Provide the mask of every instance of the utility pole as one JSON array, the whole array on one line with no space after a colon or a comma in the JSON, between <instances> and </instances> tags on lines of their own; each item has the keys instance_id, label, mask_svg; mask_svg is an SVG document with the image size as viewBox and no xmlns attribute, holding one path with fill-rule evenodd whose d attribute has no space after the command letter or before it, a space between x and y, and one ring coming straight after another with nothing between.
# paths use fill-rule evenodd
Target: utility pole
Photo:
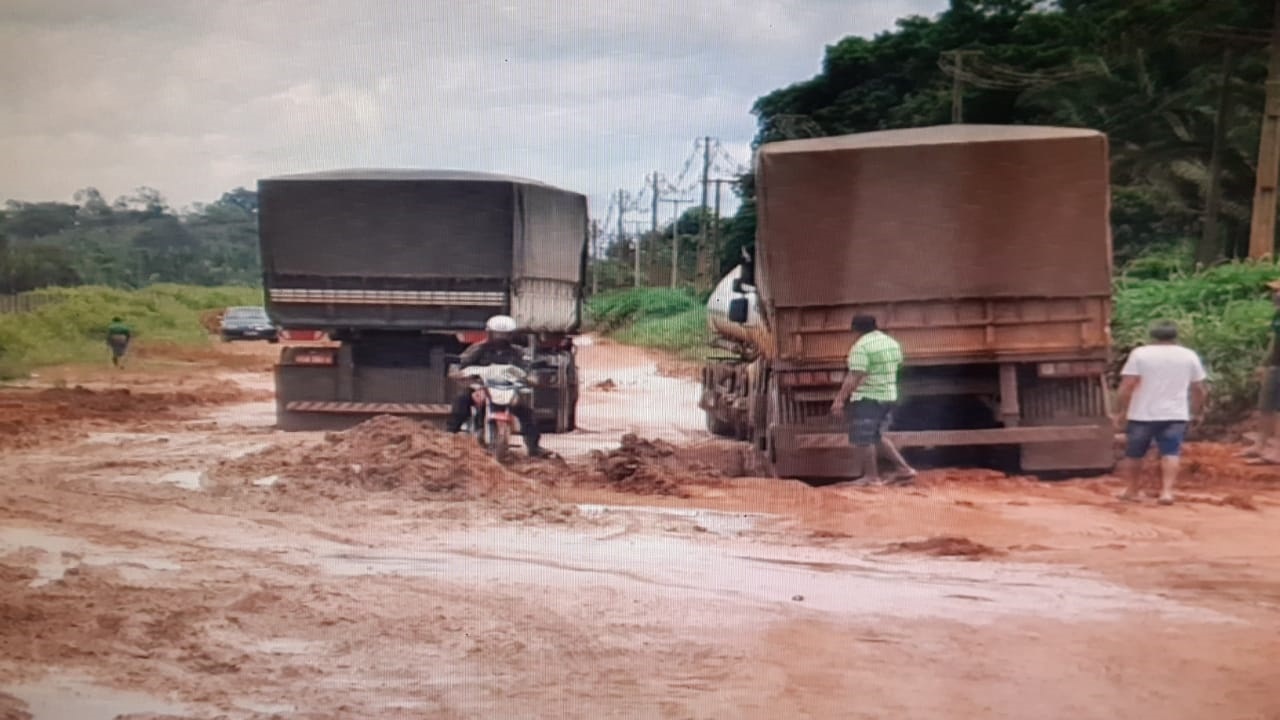
<instances>
[{"instance_id":1,"label":"utility pole","mask_svg":"<svg viewBox=\"0 0 1280 720\"><path fill-rule=\"evenodd\" d=\"M598 295L599 290L599 247L600 225L599 220L593 219L591 225L591 240L592 276L591 280L592 284L592 296Z\"/></svg>"},{"instance_id":2,"label":"utility pole","mask_svg":"<svg viewBox=\"0 0 1280 720\"><path fill-rule=\"evenodd\" d=\"M711 137L705 136L703 140L703 160L701 190L701 212L699 218L699 232L696 263L700 284L705 285L710 272L710 267L707 261L708 241L708 206L709 178L711 162Z\"/></svg>"},{"instance_id":3,"label":"utility pole","mask_svg":"<svg viewBox=\"0 0 1280 720\"><path fill-rule=\"evenodd\" d=\"M660 179L659 173L655 170L651 177L651 192L652 196L651 209L651 232L650 237L656 240L658 224L658 207L660 199L659 183ZM640 286L640 269L639 261L637 261L636 272L636 287Z\"/></svg>"},{"instance_id":4,"label":"utility pole","mask_svg":"<svg viewBox=\"0 0 1280 720\"><path fill-rule=\"evenodd\" d=\"M942 57L950 57L954 62L954 67L952 89L952 116L950 121L954 124L963 123L963 82L962 78L964 61L964 57L981 55L981 51L969 50L954 50L942 52Z\"/></svg>"},{"instance_id":5,"label":"utility pole","mask_svg":"<svg viewBox=\"0 0 1280 720\"><path fill-rule=\"evenodd\" d=\"M679 217L679 206L686 203L684 199L675 198L671 199L662 199L661 201L673 204L673 220L672 229L673 233L672 248L672 257L671 288L678 288L679 236L679 229L678 225Z\"/></svg>"},{"instance_id":6,"label":"utility pole","mask_svg":"<svg viewBox=\"0 0 1280 720\"><path fill-rule=\"evenodd\" d=\"M1223 50L1222 77L1209 165L1209 182L1206 192L1204 218L1202 222L1202 238L1196 253L1197 262L1208 266L1222 256L1224 249L1218 226L1221 198L1221 184L1222 150L1226 140L1227 121L1232 104L1232 81L1237 55L1233 46L1227 45Z\"/></svg>"},{"instance_id":7,"label":"utility pole","mask_svg":"<svg viewBox=\"0 0 1280 720\"><path fill-rule=\"evenodd\" d=\"M1256 184L1250 236L1249 257L1253 259L1273 256L1275 248L1275 231L1277 207L1277 184L1280 179L1280 0L1276 0L1273 21L1269 63L1265 92L1265 100L1260 137Z\"/></svg>"},{"instance_id":8,"label":"utility pole","mask_svg":"<svg viewBox=\"0 0 1280 720\"><path fill-rule=\"evenodd\" d=\"M624 229L624 219L626 212L626 192L619 188L617 199L618 214L617 223L617 241L620 243L625 243L626 237ZM635 285L639 287L640 249L638 236L633 251L635 270Z\"/></svg>"},{"instance_id":9,"label":"utility pole","mask_svg":"<svg viewBox=\"0 0 1280 720\"><path fill-rule=\"evenodd\" d=\"M719 280L717 264L720 260L720 226L721 204L721 185L734 182L730 179L713 179L709 181L715 184L716 188L714 198L714 208L712 229L713 239L711 246L711 254L712 272L711 283L712 287Z\"/></svg>"}]
</instances>

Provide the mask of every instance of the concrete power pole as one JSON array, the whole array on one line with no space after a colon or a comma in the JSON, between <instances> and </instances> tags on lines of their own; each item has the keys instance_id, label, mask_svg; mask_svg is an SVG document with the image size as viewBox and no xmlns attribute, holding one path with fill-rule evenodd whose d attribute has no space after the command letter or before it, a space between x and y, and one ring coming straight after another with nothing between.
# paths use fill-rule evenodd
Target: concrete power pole
<instances>
[{"instance_id":1,"label":"concrete power pole","mask_svg":"<svg viewBox=\"0 0 1280 720\"><path fill-rule=\"evenodd\" d=\"M1265 92L1265 100L1260 137L1255 193L1252 211L1249 257L1255 259L1273 256L1275 248L1275 232L1277 208L1277 185L1280 180L1280 0L1276 0L1273 21L1268 74Z\"/></svg>"},{"instance_id":2,"label":"concrete power pole","mask_svg":"<svg viewBox=\"0 0 1280 720\"><path fill-rule=\"evenodd\" d=\"M711 244L711 283L713 287L720 280L718 276L721 246L720 229L721 199L721 185L734 182L730 179L714 179L710 181L715 184L713 221L712 230L713 240Z\"/></svg>"},{"instance_id":3,"label":"concrete power pole","mask_svg":"<svg viewBox=\"0 0 1280 720\"><path fill-rule=\"evenodd\" d=\"M677 199L663 199L662 202L672 203L673 207L673 220L672 229L673 233L672 248L672 264L671 281L670 285L673 289L678 287L679 267L679 228L678 224L679 218L679 205L685 204L685 200Z\"/></svg>"},{"instance_id":4,"label":"concrete power pole","mask_svg":"<svg viewBox=\"0 0 1280 720\"><path fill-rule=\"evenodd\" d=\"M699 235L697 243L696 263L699 285L705 285L710 275L710 264L707 259L708 247L708 208L709 178L711 162L711 137L705 136L703 140L703 160L701 190L701 212L699 218Z\"/></svg>"},{"instance_id":5,"label":"concrete power pole","mask_svg":"<svg viewBox=\"0 0 1280 720\"><path fill-rule=\"evenodd\" d=\"M599 291L599 247L600 225L599 220L593 219L591 225L591 248L590 252L592 261L591 263L592 273L591 279L592 285L592 296L597 295Z\"/></svg>"},{"instance_id":6,"label":"concrete power pole","mask_svg":"<svg viewBox=\"0 0 1280 720\"><path fill-rule=\"evenodd\" d=\"M621 243L625 243L626 237L624 227L624 219L626 212L626 194L624 190L619 189L617 197L618 216L617 221L617 242ZM638 236L636 242L634 249L634 262L636 270L636 284L638 287L639 281L639 255L640 249Z\"/></svg>"}]
</instances>

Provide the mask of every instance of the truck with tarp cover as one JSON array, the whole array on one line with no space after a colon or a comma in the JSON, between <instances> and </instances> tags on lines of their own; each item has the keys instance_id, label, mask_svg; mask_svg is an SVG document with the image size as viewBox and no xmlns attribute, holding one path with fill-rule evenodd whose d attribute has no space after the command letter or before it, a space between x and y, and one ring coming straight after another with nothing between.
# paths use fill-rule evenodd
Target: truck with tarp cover
<instances>
[{"instance_id":1,"label":"truck with tarp cover","mask_svg":"<svg viewBox=\"0 0 1280 720\"><path fill-rule=\"evenodd\" d=\"M267 312L281 330L322 331L332 343L284 347L275 370L278 422L285 429L342 427L379 414L398 414L443 421L459 388L449 379L450 365L467 344L483 338L486 319L497 314L511 315L520 327L519 340L533 369L535 413L544 432L565 432L574 428L578 386L572 338L580 327L588 232L586 197L536 181L486 173L428 170L347 170L280 176L259 181L259 233Z\"/></svg>"},{"instance_id":2,"label":"truck with tarp cover","mask_svg":"<svg viewBox=\"0 0 1280 720\"><path fill-rule=\"evenodd\" d=\"M866 312L903 345L906 361L890 438L903 447L967 449L1013 457L1028 472L1108 470L1114 464L1106 376L1110 352L1111 250L1107 137L1092 130L1049 127L953 125L771 143L760 147L755 163L758 219L755 253L723 281L709 300L710 322L719 346L732 352L705 364L701 405L713 432L755 441L779 476L845 477L853 462L844 429L828 410L843 378L853 315Z\"/></svg>"}]
</instances>

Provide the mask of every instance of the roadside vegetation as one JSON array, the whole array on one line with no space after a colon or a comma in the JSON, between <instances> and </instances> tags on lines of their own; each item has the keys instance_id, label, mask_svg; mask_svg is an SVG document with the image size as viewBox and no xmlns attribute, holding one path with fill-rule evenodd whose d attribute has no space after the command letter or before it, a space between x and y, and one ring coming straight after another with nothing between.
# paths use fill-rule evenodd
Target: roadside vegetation
<instances>
[{"instance_id":1,"label":"roadside vegetation","mask_svg":"<svg viewBox=\"0 0 1280 720\"><path fill-rule=\"evenodd\" d=\"M1214 394L1207 422L1220 427L1238 421L1252 411L1258 387L1255 372L1269 343L1269 323L1274 310L1263 284L1280 275L1280 269L1269 263L1232 262L1196 272L1187 251L1171 249L1145 255L1126 265L1115 280L1113 328L1116 373L1130 350L1146 341L1150 322L1165 318L1178 323L1185 343L1201 354L1211 374ZM589 315L593 329L624 343L670 351L688 360L707 356L709 336L704 300L689 291L642 288L604 293L589 301Z\"/></svg>"},{"instance_id":2,"label":"roadside vegetation","mask_svg":"<svg viewBox=\"0 0 1280 720\"><path fill-rule=\"evenodd\" d=\"M136 290L125 290L94 286L37 290L32 294L50 301L29 312L0 315L0 379L19 377L37 367L71 363L105 362L108 357L105 341L105 328L114 316L119 316L134 330L137 346L196 345L208 343L208 334L201 322L203 313L232 305L255 305L263 303L261 289L246 287L203 287L163 284Z\"/></svg>"},{"instance_id":3,"label":"roadside vegetation","mask_svg":"<svg viewBox=\"0 0 1280 720\"><path fill-rule=\"evenodd\" d=\"M588 304L588 315L591 328L623 343L663 350L688 360L699 360L706 357L710 335L707 324L705 299L687 290L656 288L634 288L605 293L592 298Z\"/></svg>"}]
</instances>

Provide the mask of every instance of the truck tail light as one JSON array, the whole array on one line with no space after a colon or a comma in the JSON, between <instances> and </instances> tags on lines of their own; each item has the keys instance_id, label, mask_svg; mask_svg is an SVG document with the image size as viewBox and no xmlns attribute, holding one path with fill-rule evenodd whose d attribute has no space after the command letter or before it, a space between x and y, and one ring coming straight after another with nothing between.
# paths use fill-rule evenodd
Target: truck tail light
<instances>
[{"instance_id":1,"label":"truck tail light","mask_svg":"<svg viewBox=\"0 0 1280 720\"><path fill-rule=\"evenodd\" d=\"M293 355L291 364L298 365L335 365L335 355L333 352L322 350L300 351Z\"/></svg>"},{"instance_id":2,"label":"truck tail light","mask_svg":"<svg viewBox=\"0 0 1280 720\"><path fill-rule=\"evenodd\" d=\"M1098 361L1064 361L1062 362L1040 363L1037 368L1039 377L1046 378L1066 378L1096 376L1106 372L1106 363Z\"/></svg>"}]
</instances>

